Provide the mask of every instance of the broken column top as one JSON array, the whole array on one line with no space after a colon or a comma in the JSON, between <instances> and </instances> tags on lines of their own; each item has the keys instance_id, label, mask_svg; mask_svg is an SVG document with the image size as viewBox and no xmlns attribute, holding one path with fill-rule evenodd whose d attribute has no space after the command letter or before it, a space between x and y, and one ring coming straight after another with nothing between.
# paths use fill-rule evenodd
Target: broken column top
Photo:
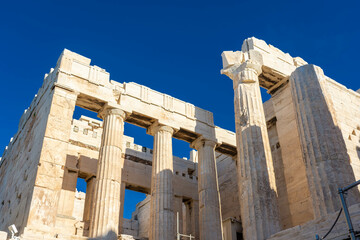
<instances>
[{"instance_id":1,"label":"broken column top","mask_svg":"<svg viewBox=\"0 0 360 240\"><path fill-rule=\"evenodd\" d=\"M241 51L225 51L222 53L223 67L222 74L224 74L228 68L239 67L243 63L250 60L259 64L262 66L262 72L259 77L260 86L268 90L272 88L281 81L289 77L292 72L298 67L307 64L302 58L298 57L293 58L287 53L283 52L277 48L269 44L262 40L253 37L244 40Z\"/></svg>"}]
</instances>

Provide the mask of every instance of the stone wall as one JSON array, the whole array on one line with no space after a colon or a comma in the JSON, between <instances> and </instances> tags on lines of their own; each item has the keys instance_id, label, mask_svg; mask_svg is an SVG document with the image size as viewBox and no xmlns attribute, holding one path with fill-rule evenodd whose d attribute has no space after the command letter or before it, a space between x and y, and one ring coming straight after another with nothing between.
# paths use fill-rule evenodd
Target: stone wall
<instances>
[{"instance_id":1,"label":"stone wall","mask_svg":"<svg viewBox=\"0 0 360 240\"><path fill-rule=\"evenodd\" d=\"M78 192L76 188L74 203L74 207L72 215L77 221L83 221L84 210L85 204L85 199L86 193L79 191Z\"/></svg>"},{"instance_id":2,"label":"stone wall","mask_svg":"<svg viewBox=\"0 0 360 240\"><path fill-rule=\"evenodd\" d=\"M326 234L334 222L338 214L338 212L326 216L326 218L308 221L307 223L290 228L286 230L280 232L271 236L268 240L286 240L290 239L293 240L316 239L315 236L318 235L322 238ZM349 233L347 224L343 213L342 213L337 224L335 226L333 230L326 239L337 240L341 240L348 239L348 233ZM360 229L360 204L355 204L349 208L349 210L352 220L355 231L356 230Z\"/></svg>"},{"instance_id":3,"label":"stone wall","mask_svg":"<svg viewBox=\"0 0 360 240\"><path fill-rule=\"evenodd\" d=\"M35 180L40 166L39 161L43 143L47 122L48 115L50 110L52 93L50 82L54 74L50 74L45 80L43 85L35 96L28 109L26 109L20 120L18 131L11 140L4 152L0 164L0 230L7 231L8 226L15 224L19 232L22 232L27 224L28 217L34 189Z\"/></svg>"},{"instance_id":4,"label":"stone wall","mask_svg":"<svg viewBox=\"0 0 360 240\"><path fill-rule=\"evenodd\" d=\"M326 88L327 92L331 97L334 113L336 119L336 123L342 132L345 144L346 144L347 152L350 158L350 163L354 171L355 179L359 180L360 178L360 131L360 95L359 93L347 88L331 79L327 77L327 81Z\"/></svg>"},{"instance_id":5,"label":"stone wall","mask_svg":"<svg viewBox=\"0 0 360 240\"><path fill-rule=\"evenodd\" d=\"M218 180L221 202L221 207L222 219L225 220L231 218L236 219L240 222L240 208L238 195L237 170L236 160L228 156L221 154L217 154L217 160Z\"/></svg>"},{"instance_id":6,"label":"stone wall","mask_svg":"<svg viewBox=\"0 0 360 240\"><path fill-rule=\"evenodd\" d=\"M280 210L281 221L283 230L306 222L314 218L306 174L302 153L297 125L295 112L289 84L287 84L272 95L272 99L264 104L265 113L268 124L269 137L270 139L277 185L278 191L278 203Z\"/></svg>"}]
</instances>

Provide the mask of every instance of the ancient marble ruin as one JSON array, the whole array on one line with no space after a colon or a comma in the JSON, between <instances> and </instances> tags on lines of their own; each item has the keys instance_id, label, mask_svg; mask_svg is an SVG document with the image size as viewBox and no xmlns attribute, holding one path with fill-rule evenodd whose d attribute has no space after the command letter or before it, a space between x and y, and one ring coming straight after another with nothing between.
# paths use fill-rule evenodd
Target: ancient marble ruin
<instances>
[{"instance_id":1,"label":"ancient marble ruin","mask_svg":"<svg viewBox=\"0 0 360 240\"><path fill-rule=\"evenodd\" d=\"M65 49L62 53L56 65L44 78L42 86L20 120L18 130L3 153L0 164L0 240L9 238L8 226L14 224L18 230L20 239L31 240L131 239L154 240L189 239L185 237L177 238L177 232L202 240L256 240L315 239L316 234L323 236L329 229L341 207L338 190L360 179L360 94L343 86L326 76L320 67L309 64L299 57L293 57L255 37L244 40L241 51L226 51L222 53L223 67L221 73L233 80L236 133L215 126L212 113L191 104L133 82L120 83L110 79L110 74L100 67L90 65L90 59ZM147 129L147 133L153 136L154 141L152 149L138 145L133 137L124 135L124 122ZM146 193L147 198L138 204L130 219L123 218L125 189ZM355 229L360 231L360 203L359 188L354 188L346 196ZM192 149L189 160L173 156L172 138L189 142ZM343 214L332 233L332 239L345 239L348 231ZM96 112L102 121L83 116L79 119L73 119L75 106ZM76 186L78 178L86 180L86 193L77 191ZM265 88L272 98L263 104L259 87Z\"/></svg>"}]
</instances>

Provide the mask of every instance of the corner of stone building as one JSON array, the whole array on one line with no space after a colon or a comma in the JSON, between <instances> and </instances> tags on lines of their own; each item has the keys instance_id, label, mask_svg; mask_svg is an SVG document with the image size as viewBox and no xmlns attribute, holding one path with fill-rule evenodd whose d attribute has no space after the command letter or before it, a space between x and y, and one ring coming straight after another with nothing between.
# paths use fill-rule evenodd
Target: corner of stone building
<instances>
[{"instance_id":1,"label":"corner of stone building","mask_svg":"<svg viewBox=\"0 0 360 240\"><path fill-rule=\"evenodd\" d=\"M58 60L58 64L64 58L66 58L74 60L86 65L90 65L91 61L91 59L74 52L69 50L65 48L64 49L60 55L59 59Z\"/></svg>"}]
</instances>

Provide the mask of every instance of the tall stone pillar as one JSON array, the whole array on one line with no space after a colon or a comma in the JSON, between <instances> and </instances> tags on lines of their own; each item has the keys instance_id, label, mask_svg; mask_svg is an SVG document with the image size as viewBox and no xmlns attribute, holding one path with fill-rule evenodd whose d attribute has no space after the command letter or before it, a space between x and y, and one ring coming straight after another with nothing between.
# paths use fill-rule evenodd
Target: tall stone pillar
<instances>
[{"instance_id":1,"label":"tall stone pillar","mask_svg":"<svg viewBox=\"0 0 360 240\"><path fill-rule=\"evenodd\" d=\"M191 204L191 200L184 202L185 210L184 208L183 215L183 233L187 235L191 235L189 234L195 235L193 234L192 233L192 224L193 224L191 220L192 214Z\"/></svg>"},{"instance_id":2,"label":"tall stone pillar","mask_svg":"<svg viewBox=\"0 0 360 240\"><path fill-rule=\"evenodd\" d=\"M191 207L192 207L191 212L192 229L192 233L195 237L195 240L199 240L200 239L199 228L199 201L197 200L192 200Z\"/></svg>"},{"instance_id":3,"label":"tall stone pillar","mask_svg":"<svg viewBox=\"0 0 360 240\"><path fill-rule=\"evenodd\" d=\"M175 196L174 199L174 230L176 234L177 226L177 213L179 213L179 229L180 233L183 233L183 227L184 223L183 218L183 198L180 196Z\"/></svg>"},{"instance_id":4,"label":"tall stone pillar","mask_svg":"<svg viewBox=\"0 0 360 240\"><path fill-rule=\"evenodd\" d=\"M280 227L276 194L276 190L273 166L270 146L268 137L264 112L260 90L258 76L261 72L261 66L251 61L247 61L238 66L223 72L233 80L234 94L236 134L238 155L238 166L239 196L241 208L241 217L244 236L246 240L254 239L262 240L279 231Z\"/></svg>"},{"instance_id":5,"label":"tall stone pillar","mask_svg":"<svg viewBox=\"0 0 360 240\"><path fill-rule=\"evenodd\" d=\"M95 176L91 176L86 179L87 186L86 189L85 201L84 206L83 220L84 222L84 236L89 236L90 227L91 217L91 213L93 204L93 200L94 196L96 179Z\"/></svg>"},{"instance_id":6,"label":"tall stone pillar","mask_svg":"<svg viewBox=\"0 0 360 240\"><path fill-rule=\"evenodd\" d=\"M326 80L322 69L313 65L305 65L298 68L291 74L290 81L293 99L295 104L297 122L300 138L301 146L305 161L307 178L313 205L315 218L325 216L329 213L339 210L341 206L339 199L338 190L339 187L344 187L355 181L354 173L351 167L349 158L341 130L337 127L335 112L333 108L331 98L327 92ZM347 202L350 205L359 201L358 191L352 190L347 193Z\"/></svg>"},{"instance_id":7,"label":"tall stone pillar","mask_svg":"<svg viewBox=\"0 0 360 240\"><path fill-rule=\"evenodd\" d=\"M91 214L90 216L90 214L92 206L94 194L96 178L93 176L92 176L86 179L86 181L87 185L86 190L85 200L84 209L83 221L88 222L86 221L90 221Z\"/></svg>"},{"instance_id":8,"label":"tall stone pillar","mask_svg":"<svg viewBox=\"0 0 360 240\"><path fill-rule=\"evenodd\" d=\"M199 204L199 218L200 236L200 240L219 240L223 239L222 232L222 222L220 204L220 199L218 183L217 170L215 152L216 142L200 137L192 143L192 147L195 147L198 151L198 182Z\"/></svg>"},{"instance_id":9,"label":"tall stone pillar","mask_svg":"<svg viewBox=\"0 0 360 240\"><path fill-rule=\"evenodd\" d=\"M120 198L121 202L120 208L119 225L119 234L122 234L123 232L123 221L124 223L123 219L124 209L125 193L125 190L126 186L125 182L122 182L121 185L121 194L120 192L121 200Z\"/></svg>"},{"instance_id":10,"label":"tall stone pillar","mask_svg":"<svg viewBox=\"0 0 360 240\"><path fill-rule=\"evenodd\" d=\"M174 131L171 127L158 125L154 125L149 128L148 133L154 136L153 158L152 165L151 195L150 210L150 223L149 240L169 240L175 238L174 225L175 225L174 221L175 217L174 212L174 202L173 177L173 166L172 143L172 135Z\"/></svg>"},{"instance_id":11,"label":"tall stone pillar","mask_svg":"<svg viewBox=\"0 0 360 240\"><path fill-rule=\"evenodd\" d=\"M119 220L121 200L121 176L124 160L122 157L122 144L125 114L122 110L109 107L105 107L100 115L104 120L102 139L98 163L96 181L96 185L94 195L94 200L90 226L90 237L98 237L107 235L107 239L117 239L119 224Z\"/></svg>"},{"instance_id":12,"label":"tall stone pillar","mask_svg":"<svg viewBox=\"0 0 360 240\"><path fill-rule=\"evenodd\" d=\"M196 240L200 239L199 238L199 202L196 200L190 200L186 202L185 203L185 213L183 217L185 219L183 225L184 232L186 235L190 235L194 236Z\"/></svg>"}]
</instances>

